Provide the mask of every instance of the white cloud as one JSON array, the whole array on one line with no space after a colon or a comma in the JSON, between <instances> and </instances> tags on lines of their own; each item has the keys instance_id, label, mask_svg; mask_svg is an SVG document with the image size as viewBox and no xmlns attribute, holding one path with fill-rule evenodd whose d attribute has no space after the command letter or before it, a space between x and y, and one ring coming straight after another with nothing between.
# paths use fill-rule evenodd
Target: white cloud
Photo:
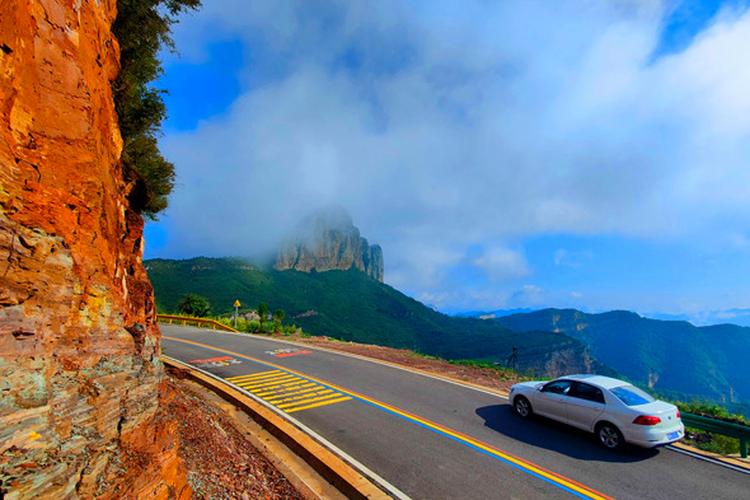
<instances>
[{"instance_id":1,"label":"white cloud","mask_svg":"<svg viewBox=\"0 0 750 500\"><path fill-rule=\"evenodd\" d=\"M613 234L651 238L698 238L706 234L748 234L750 227L750 65L746 64L746 50L750 45L750 15L744 11L726 11L683 52L651 60L659 39L665 5L657 1L599 2L426 2L413 5L400 2L254 2L214 0L177 28L177 42L187 59L201 57L202 43L234 36L242 38L253 53L247 75L248 86L226 115L204 122L194 131L166 136L163 148L178 167L179 183L167 217L176 229L164 255L239 254L268 251L292 223L313 207L334 201L349 208L365 236L385 247L387 280L413 293L440 293L449 268L460 264L470 246L546 233ZM522 253L498 247L473 261L497 282L521 278L531 272ZM355 70L341 62L344 56L357 62Z\"/></svg>"},{"instance_id":2,"label":"white cloud","mask_svg":"<svg viewBox=\"0 0 750 500\"><path fill-rule=\"evenodd\" d=\"M517 251L501 247L493 247L483 253L472 261L473 265L484 270L491 279L499 281L527 276L531 271L527 262L523 254Z\"/></svg>"},{"instance_id":3,"label":"white cloud","mask_svg":"<svg viewBox=\"0 0 750 500\"><path fill-rule=\"evenodd\" d=\"M583 251L572 251L562 248L556 250L553 255L553 261L556 266L567 267L576 269L582 267L593 258L593 253L587 250Z\"/></svg>"}]
</instances>

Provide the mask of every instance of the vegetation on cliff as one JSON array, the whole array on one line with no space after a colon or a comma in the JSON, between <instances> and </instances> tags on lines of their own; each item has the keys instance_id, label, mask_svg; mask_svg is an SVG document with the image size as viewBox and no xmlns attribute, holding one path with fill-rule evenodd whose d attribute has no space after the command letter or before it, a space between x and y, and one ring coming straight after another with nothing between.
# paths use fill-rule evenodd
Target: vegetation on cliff
<instances>
[{"instance_id":1,"label":"vegetation on cliff","mask_svg":"<svg viewBox=\"0 0 750 500\"><path fill-rule=\"evenodd\" d=\"M120 43L121 53L120 57L121 71L112 86L119 125L123 140L122 162L125 179L131 185L129 198L132 208L152 219L167 206L167 198L174 185L174 167L159 151L157 137L161 123L166 116L166 108L162 98L163 91L150 85L163 71L157 55L162 47L174 48L170 30L178 14L188 9L196 9L201 5L201 0L117 0L118 15L111 29Z\"/></svg>"}]
</instances>

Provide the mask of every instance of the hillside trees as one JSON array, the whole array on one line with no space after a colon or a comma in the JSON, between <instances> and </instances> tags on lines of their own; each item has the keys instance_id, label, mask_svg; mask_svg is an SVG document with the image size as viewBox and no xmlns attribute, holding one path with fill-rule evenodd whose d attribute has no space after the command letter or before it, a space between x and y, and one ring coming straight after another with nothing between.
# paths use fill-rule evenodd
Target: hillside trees
<instances>
[{"instance_id":1,"label":"hillside trees","mask_svg":"<svg viewBox=\"0 0 750 500\"><path fill-rule=\"evenodd\" d=\"M162 97L163 91L149 85L163 72L157 55L163 46L173 49L174 45L170 35L171 26L179 13L200 7L201 0L117 0L118 14L112 29L120 44L120 72L112 84L112 89L123 142L122 160L123 174L128 185L130 206L136 211L152 219L167 206L167 198L174 185L174 166L158 151L157 136L161 123L166 116L166 109Z\"/></svg>"},{"instance_id":2,"label":"hillside trees","mask_svg":"<svg viewBox=\"0 0 750 500\"><path fill-rule=\"evenodd\" d=\"M211 309L210 302L205 297L192 293L188 293L183 296L178 305L178 312L187 316L204 317L210 313Z\"/></svg>"}]
</instances>

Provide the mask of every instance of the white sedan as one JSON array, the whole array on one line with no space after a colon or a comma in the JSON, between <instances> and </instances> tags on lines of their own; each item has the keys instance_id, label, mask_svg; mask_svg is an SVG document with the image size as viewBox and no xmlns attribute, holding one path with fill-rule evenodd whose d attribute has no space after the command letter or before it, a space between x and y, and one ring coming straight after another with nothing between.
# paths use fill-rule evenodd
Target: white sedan
<instances>
[{"instance_id":1,"label":"white sedan","mask_svg":"<svg viewBox=\"0 0 750 500\"><path fill-rule=\"evenodd\" d=\"M613 378L595 375L571 375L548 382L524 382L513 385L509 397L514 412L525 419L535 413L594 433L602 445L609 449L618 449L626 442L648 448L672 443L684 437L684 429L677 406L656 399L633 385Z\"/></svg>"}]
</instances>

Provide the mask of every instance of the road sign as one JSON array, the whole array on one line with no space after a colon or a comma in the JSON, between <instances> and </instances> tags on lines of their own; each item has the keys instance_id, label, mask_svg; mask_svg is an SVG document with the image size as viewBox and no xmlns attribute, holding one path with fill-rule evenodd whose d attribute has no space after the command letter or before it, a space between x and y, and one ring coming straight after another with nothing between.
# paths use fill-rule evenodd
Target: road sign
<instances>
[{"instance_id":1,"label":"road sign","mask_svg":"<svg viewBox=\"0 0 750 500\"><path fill-rule=\"evenodd\" d=\"M236 299L233 305L234 309L233 320L233 325L235 329L237 327L237 323L239 307L241 307L241 302L237 299Z\"/></svg>"}]
</instances>

